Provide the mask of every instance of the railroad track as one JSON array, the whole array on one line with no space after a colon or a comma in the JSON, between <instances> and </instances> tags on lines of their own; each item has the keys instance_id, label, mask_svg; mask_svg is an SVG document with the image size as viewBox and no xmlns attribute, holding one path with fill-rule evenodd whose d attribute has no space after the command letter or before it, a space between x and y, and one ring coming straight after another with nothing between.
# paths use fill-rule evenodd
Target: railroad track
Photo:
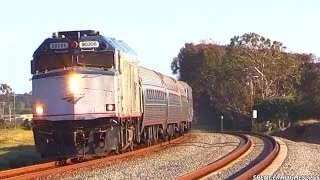
<instances>
[{"instance_id":1,"label":"railroad track","mask_svg":"<svg viewBox=\"0 0 320 180\"><path fill-rule=\"evenodd\" d=\"M182 136L165 142L161 142L155 145L149 146L151 147L146 147L132 151L117 155L110 156L98 159L96 158L86 159L80 163L74 163L69 159L65 162L62 165L60 161L55 161L36 165L28 166L20 168L10 170L0 171L0 179L12 180L16 179L21 180L33 179L51 175L64 172L71 171L79 168L88 167L98 164L121 159L135 156L143 154L150 151L154 151L159 150L175 143L182 140L184 136Z\"/></svg>"},{"instance_id":2,"label":"railroad track","mask_svg":"<svg viewBox=\"0 0 320 180\"><path fill-rule=\"evenodd\" d=\"M211 174L220 170L226 166L238 160L248 152L252 145L252 140L246 135L258 137L264 140L262 141L267 141L271 145L263 148L272 148L266 151L270 153L260 153L264 157L259 157L261 161L248 168L244 167L232 176L231 175L232 179L252 179L254 175L258 175L270 165L279 153L280 147L279 143L272 137L267 135L255 133L243 132L227 132L224 134L229 134L237 136L241 139L239 146L234 150L230 153L218 160L206 166L178 177L179 180L201 179L210 179L210 174Z\"/></svg>"},{"instance_id":3,"label":"railroad track","mask_svg":"<svg viewBox=\"0 0 320 180\"><path fill-rule=\"evenodd\" d=\"M204 167L179 177L177 179L215 179L213 174L219 172L223 172L223 169L229 168L229 166L233 166L237 161L243 163L245 157L250 156L250 149L261 147L257 142L255 143L253 137L261 139L260 141L264 141L263 151L267 152L257 158L258 163L249 163L248 167L242 167L226 179L252 179L253 176L261 173L271 163L278 153L279 149L279 145L274 138L262 134L238 132L229 133L223 133L239 137L240 141L236 148L228 154L212 163ZM72 171L80 168L93 166L94 165L120 159L131 156L142 154L150 150L156 151L166 147L168 147L169 142L164 142L164 143L122 154L100 159L90 160L85 162L72 164L72 162L67 162L67 165L61 165L57 162L48 163L16 169L0 172L0 179L6 178L9 179L32 179ZM178 141L182 138L177 138L179 139L172 140L171 143Z\"/></svg>"}]
</instances>

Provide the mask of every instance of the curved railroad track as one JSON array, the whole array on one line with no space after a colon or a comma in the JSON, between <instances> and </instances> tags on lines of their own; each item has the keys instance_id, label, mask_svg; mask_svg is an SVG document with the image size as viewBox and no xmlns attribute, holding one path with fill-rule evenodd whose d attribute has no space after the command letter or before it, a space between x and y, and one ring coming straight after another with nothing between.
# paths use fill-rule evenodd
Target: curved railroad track
<instances>
[{"instance_id":1,"label":"curved railroad track","mask_svg":"<svg viewBox=\"0 0 320 180\"><path fill-rule=\"evenodd\" d=\"M272 137L267 135L255 133L247 132L225 132L225 134L229 134L239 136L242 140L238 147L230 153L218 160L206 166L178 177L179 180L200 179L211 179L211 174L220 170L226 166L240 159L240 157L244 156L250 152L248 152L252 145L252 140L248 137L253 136L259 138L266 142L269 146L263 147L265 153L261 153L259 156L259 162L255 163L249 163L248 167L243 167L232 175L226 179L252 179L254 175L258 175L269 166L279 153L280 147L279 143Z\"/></svg>"},{"instance_id":2,"label":"curved railroad track","mask_svg":"<svg viewBox=\"0 0 320 180\"><path fill-rule=\"evenodd\" d=\"M98 164L121 159L134 156L140 155L150 151L154 151L162 149L167 147L182 140L184 136L181 136L165 142L160 142L154 145L147 147L142 147L136 150L117 155L114 155L98 159L96 158L85 159L84 161L79 163L75 163L70 159L62 163L59 161L54 161L46 163L19 168L15 169L0 171L0 179L12 180L15 179L22 180L33 179L51 175L53 174L60 173L73 170L80 168L87 167Z\"/></svg>"},{"instance_id":3,"label":"curved railroad track","mask_svg":"<svg viewBox=\"0 0 320 180\"><path fill-rule=\"evenodd\" d=\"M231 175L226 178L224 175L223 179L252 179L253 175L258 175L270 165L277 155L279 151L279 145L273 137L261 134L244 132L224 132L219 134L226 134L236 136L239 140L239 144L229 153L210 164L206 166L183 175L174 179L179 179L183 180L188 179L216 179L217 172L223 173L223 169L226 171L236 163L247 164L237 168L233 167L233 171ZM168 142L164 142L150 147L139 149L129 152L104 158L87 160L81 163L73 163L69 160L62 166L58 161L47 163L10 170L0 172L0 179L31 179L48 176L65 172L69 172L80 168L92 166L98 164L135 156L146 153L148 151L156 151L167 147L174 142L182 140L182 136ZM249 163L243 163L248 156L250 156L250 150L255 149L260 148L259 156L252 161L252 157L248 159ZM265 144L262 148L261 144ZM259 139L260 143L256 141ZM219 180L222 177L218 177Z\"/></svg>"}]
</instances>

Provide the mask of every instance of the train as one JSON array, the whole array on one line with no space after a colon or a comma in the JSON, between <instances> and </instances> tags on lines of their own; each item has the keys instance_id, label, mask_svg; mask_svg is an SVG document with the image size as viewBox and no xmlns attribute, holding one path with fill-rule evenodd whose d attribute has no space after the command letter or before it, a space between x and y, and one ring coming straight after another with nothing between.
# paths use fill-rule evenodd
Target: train
<instances>
[{"instance_id":1,"label":"train","mask_svg":"<svg viewBox=\"0 0 320 180\"><path fill-rule=\"evenodd\" d=\"M140 145L150 146L160 141L166 141L182 135L191 129L193 120L193 107L192 88L186 83L139 65L138 55L124 41L102 35L96 30L55 31L51 37L46 38L35 51L31 60L33 117L33 133L36 149L42 158L68 158L75 157L80 159L96 156L107 156L133 150Z\"/></svg>"}]
</instances>

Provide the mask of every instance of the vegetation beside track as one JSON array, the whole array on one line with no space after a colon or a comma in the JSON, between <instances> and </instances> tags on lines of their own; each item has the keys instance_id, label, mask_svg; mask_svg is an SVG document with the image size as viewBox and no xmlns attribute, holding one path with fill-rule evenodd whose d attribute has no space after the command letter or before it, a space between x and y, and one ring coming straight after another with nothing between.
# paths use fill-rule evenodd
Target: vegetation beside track
<instances>
[{"instance_id":1,"label":"vegetation beside track","mask_svg":"<svg viewBox=\"0 0 320 180\"><path fill-rule=\"evenodd\" d=\"M318 120L306 120L304 121L299 121L295 123L294 123L289 127L283 130L279 130L279 129L271 133L271 135L276 136L282 137L293 141L299 142L303 142L320 144L319 135L320 137L320 130L319 132L320 125L320 121Z\"/></svg>"},{"instance_id":2,"label":"vegetation beside track","mask_svg":"<svg viewBox=\"0 0 320 180\"><path fill-rule=\"evenodd\" d=\"M15 129L0 129L0 170L15 168L33 164L40 162L40 158L39 154L36 153L36 150L34 144L33 135L32 131L28 130L24 130L19 128Z\"/></svg>"}]
</instances>

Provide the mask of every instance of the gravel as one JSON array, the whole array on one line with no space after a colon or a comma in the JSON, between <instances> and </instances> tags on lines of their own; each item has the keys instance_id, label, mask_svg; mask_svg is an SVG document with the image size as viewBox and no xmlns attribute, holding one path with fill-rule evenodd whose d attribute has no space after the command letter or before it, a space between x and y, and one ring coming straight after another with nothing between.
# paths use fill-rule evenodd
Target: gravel
<instances>
[{"instance_id":1,"label":"gravel","mask_svg":"<svg viewBox=\"0 0 320 180\"><path fill-rule=\"evenodd\" d=\"M99 166L87 168L82 168L72 173L68 173L58 174L54 176L46 177L49 179L64 179L68 180L81 179L176 179L177 177L207 165L219 159L234 150L239 144L239 140L236 136L211 133L190 133L184 138L189 138L184 142L172 147L170 147L159 152L151 153L147 155L124 159L111 162Z\"/></svg>"},{"instance_id":2,"label":"gravel","mask_svg":"<svg viewBox=\"0 0 320 180\"><path fill-rule=\"evenodd\" d=\"M280 139L285 143L288 149L288 153L286 158L282 165L274 174L275 176L296 175L320 175L320 144L316 144L303 142L296 142L282 138L278 137Z\"/></svg>"},{"instance_id":3,"label":"gravel","mask_svg":"<svg viewBox=\"0 0 320 180\"><path fill-rule=\"evenodd\" d=\"M236 163L232 166L226 169L223 169L204 178L205 179L234 179L258 163L265 154L271 152L266 150L264 147L272 145L266 142L268 142L266 139L265 141L261 139L254 136L246 135L251 139L253 148L251 152L245 156L242 160Z\"/></svg>"}]
</instances>

